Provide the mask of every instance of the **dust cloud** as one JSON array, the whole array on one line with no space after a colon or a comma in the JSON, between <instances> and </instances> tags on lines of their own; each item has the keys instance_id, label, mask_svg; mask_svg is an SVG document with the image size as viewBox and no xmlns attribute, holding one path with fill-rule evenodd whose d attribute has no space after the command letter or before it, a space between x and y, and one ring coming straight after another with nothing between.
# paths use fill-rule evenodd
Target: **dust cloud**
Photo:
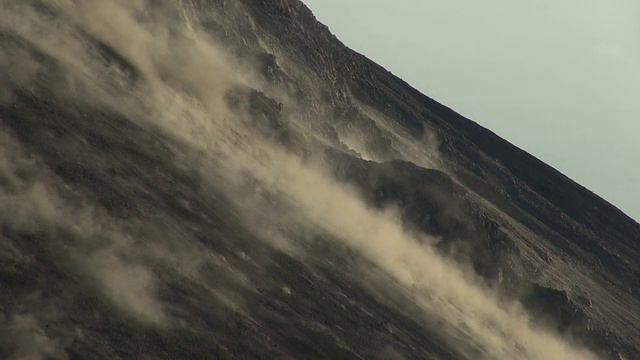
<instances>
[{"instance_id":1,"label":"dust cloud","mask_svg":"<svg viewBox=\"0 0 640 360\"><path fill-rule=\"evenodd\" d=\"M457 266L402 228L398 213L392 209L381 211L368 208L354 189L333 179L322 156L303 158L250 126L250 109L231 109L226 95L237 89L262 89L261 81L241 68L215 39L198 28L196 18L185 22L182 2L159 5L144 1L48 1L47 11L16 1L3 2L0 14L2 28L32 45L54 62L62 81L52 86L58 97L87 105L104 107L123 114L143 127L160 132L191 148L191 161L211 187L224 192L234 203L247 226L266 242L281 248L292 246L287 238L296 236L294 231L281 232L277 229L318 229L342 241L384 270L402 286L412 290L416 301L429 314L443 321L443 331L450 335L450 342L465 351L469 358L508 359L595 359L594 355L570 344L556 335L531 327L526 314L516 306L505 306L488 290L477 284ZM104 219L104 215L61 215L59 202L50 192L48 183L40 181L13 194L0 193L1 218L26 223L39 218L93 235L101 227L115 245L93 252L83 266L98 279L102 289L118 306L151 322L162 325L166 320L161 300L153 296L158 279L135 256L139 251L130 252L131 259L122 258L121 250L129 250L134 242L106 230L110 225L96 225L94 218ZM34 54L23 52L24 62L13 61L15 54L0 53L0 64L13 70L12 82L27 88L37 82L43 66ZM106 64L95 50L96 40L121 56L123 65ZM3 165L4 178L16 179L15 172ZM10 92L5 89L0 100L11 102ZM6 156L0 158L4 165L11 161ZM296 100L288 99L282 103L291 104ZM173 261L178 268L185 262ZM248 193L247 184L255 190Z\"/></svg>"},{"instance_id":2,"label":"dust cloud","mask_svg":"<svg viewBox=\"0 0 640 360\"><path fill-rule=\"evenodd\" d=\"M52 339L47 336L38 320L35 316L28 314L19 314L3 320L0 316L0 325L5 329L0 328L0 344L13 348L13 355L7 360L41 360L54 358L57 359L68 359L60 343L57 339ZM11 344L1 344L9 340Z\"/></svg>"}]
</instances>

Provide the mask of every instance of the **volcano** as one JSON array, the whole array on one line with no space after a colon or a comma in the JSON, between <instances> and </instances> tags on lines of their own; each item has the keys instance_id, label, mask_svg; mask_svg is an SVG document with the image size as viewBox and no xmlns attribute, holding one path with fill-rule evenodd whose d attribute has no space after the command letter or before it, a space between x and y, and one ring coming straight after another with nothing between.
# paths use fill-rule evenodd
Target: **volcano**
<instances>
[{"instance_id":1,"label":"volcano","mask_svg":"<svg viewBox=\"0 0 640 360\"><path fill-rule=\"evenodd\" d=\"M0 359L635 359L640 353L640 225L615 207L546 164L493 133L425 95L364 56L347 48L298 0L6 0L0 3Z\"/></svg>"}]
</instances>

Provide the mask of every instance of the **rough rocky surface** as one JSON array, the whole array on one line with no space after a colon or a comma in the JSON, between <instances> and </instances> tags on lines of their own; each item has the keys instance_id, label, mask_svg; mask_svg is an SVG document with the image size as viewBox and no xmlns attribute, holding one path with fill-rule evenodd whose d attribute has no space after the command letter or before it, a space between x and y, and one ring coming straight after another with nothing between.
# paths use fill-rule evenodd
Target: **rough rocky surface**
<instances>
[{"instance_id":1,"label":"rough rocky surface","mask_svg":"<svg viewBox=\"0 0 640 360\"><path fill-rule=\"evenodd\" d=\"M345 47L299 0L210 0L78 2L7 1L0 4L0 359L187 358L421 359L544 358L542 351L509 332L546 336L606 359L634 359L640 352L640 225L592 192L498 136L422 94L375 63ZM527 309L496 315L465 294L474 294L480 287L497 309L514 307ZM428 275L436 270L434 262L456 273L440 284ZM403 241L378 235L397 228L403 228ZM375 219L384 225L362 237L352 228L377 226ZM482 337L495 333L506 349ZM400 254L402 261L389 263L384 254ZM389 252L375 252L383 241ZM405 260L410 277L403 277Z\"/></svg>"}]
</instances>

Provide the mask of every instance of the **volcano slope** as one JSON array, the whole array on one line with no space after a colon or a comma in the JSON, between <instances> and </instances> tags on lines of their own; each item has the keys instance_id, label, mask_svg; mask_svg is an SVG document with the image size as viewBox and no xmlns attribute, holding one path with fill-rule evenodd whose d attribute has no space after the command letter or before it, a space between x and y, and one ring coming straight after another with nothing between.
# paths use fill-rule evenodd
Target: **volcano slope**
<instances>
[{"instance_id":1,"label":"volcano slope","mask_svg":"<svg viewBox=\"0 0 640 360\"><path fill-rule=\"evenodd\" d=\"M339 359L633 359L640 353L639 255L640 225L580 185L485 129L422 94L371 61L343 46L298 0L74 0L6 0L0 4L0 359L268 358Z\"/></svg>"}]
</instances>

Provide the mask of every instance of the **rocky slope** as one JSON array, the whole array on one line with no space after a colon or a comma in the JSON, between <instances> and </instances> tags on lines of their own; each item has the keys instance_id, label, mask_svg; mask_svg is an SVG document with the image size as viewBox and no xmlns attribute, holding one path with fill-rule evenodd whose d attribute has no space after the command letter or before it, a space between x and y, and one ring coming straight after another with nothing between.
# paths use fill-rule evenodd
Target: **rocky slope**
<instances>
[{"instance_id":1,"label":"rocky slope","mask_svg":"<svg viewBox=\"0 0 640 360\"><path fill-rule=\"evenodd\" d=\"M640 351L640 225L607 202L513 145L424 95L363 56L348 49L298 0L54 1L6 1L0 5L0 358L207 358L574 359L597 358L634 359Z\"/></svg>"}]
</instances>

